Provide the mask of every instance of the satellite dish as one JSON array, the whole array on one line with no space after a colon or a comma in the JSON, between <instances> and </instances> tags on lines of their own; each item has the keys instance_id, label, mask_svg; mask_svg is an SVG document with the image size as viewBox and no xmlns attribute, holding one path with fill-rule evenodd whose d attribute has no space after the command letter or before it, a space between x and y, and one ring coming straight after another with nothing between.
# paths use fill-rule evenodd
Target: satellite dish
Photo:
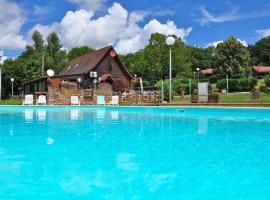
<instances>
[{"instance_id":1,"label":"satellite dish","mask_svg":"<svg viewBox=\"0 0 270 200\"><path fill-rule=\"evenodd\" d=\"M51 77L55 75L55 73L52 69L48 69L50 70L47 70L47 74L50 78Z\"/></svg>"}]
</instances>

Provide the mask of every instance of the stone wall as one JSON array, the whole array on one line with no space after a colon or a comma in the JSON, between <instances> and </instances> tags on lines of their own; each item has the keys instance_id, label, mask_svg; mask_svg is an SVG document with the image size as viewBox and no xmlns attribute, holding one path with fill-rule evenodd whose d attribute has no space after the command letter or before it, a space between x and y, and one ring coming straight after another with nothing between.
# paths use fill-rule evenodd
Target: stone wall
<instances>
[{"instance_id":1,"label":"stone wall","mask_svg":"<svg viewBox=\"0 0 270 200\"><path fill-rule=\"evenodd\" d=\"M61 88L48 87L48 104L51 105L70 105L71 101L70 103L71 96L78 96L80 101L81 105L91 105L96 104L96 96L105 96L106 102L106 103L110 103L111 99L113 93L112 90L89 90L75 89L67 88L59 89Z\"/></svg>"},{"instance_id":2,"label":"stone wall","mask_svg":"<svg viewBox=\"0 0 270 200\"><path fill-rule=\"evenodd\" d=\"M82 102L82 91L78 89L63 89L48 87L48 104L51 105L70 105L71 101L71 96L79 96L80 101Z\"/></svg>"}]
</instances>

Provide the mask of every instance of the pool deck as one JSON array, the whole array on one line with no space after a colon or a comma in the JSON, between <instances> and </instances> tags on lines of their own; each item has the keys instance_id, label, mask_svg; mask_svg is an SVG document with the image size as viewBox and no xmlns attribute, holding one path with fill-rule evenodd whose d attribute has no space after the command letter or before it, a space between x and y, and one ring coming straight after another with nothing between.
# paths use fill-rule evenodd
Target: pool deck
<instances>
[{"instance_id":1,"label":"pool deck","mask_svg":"<svg viewBox=\"0 0 270 200\"><path fill-rule=\"evenodd\" d=\"M152 106L173 107L216 107L231 107L256 108L270 108L270 103L161 103L157 104L149 103L138 104L126 103L122 103L118 106L133 106L137 107L144 106L149 106L154 107ZM0 107L15 107L19 106L28 107L26 104L26 106L20 105L0 105ZM46 105L49 106L61 106L59 107L66 106L71 106L69 105ZM83 106L98 106L96 105L80 105ZM34 107L37 105L31 105L31 107L34 106ZM113 106L111 105L105 105L108 106Z\"/></svg>"},{"instance_id":2,"label":"pool deck","mask_svg":"<svg viewBox=\"0 0 270 200\"><path fill-rule=\"evenodd\" d=\"M200 107L204 106L209 107L267 107L265 108L270 107L270 103L161 103L153 106L176 106ZM147 103L135 105L129 104L122 104L122 106L152 106L154 105L151 103Z\"/></svg>"}]
</instances>

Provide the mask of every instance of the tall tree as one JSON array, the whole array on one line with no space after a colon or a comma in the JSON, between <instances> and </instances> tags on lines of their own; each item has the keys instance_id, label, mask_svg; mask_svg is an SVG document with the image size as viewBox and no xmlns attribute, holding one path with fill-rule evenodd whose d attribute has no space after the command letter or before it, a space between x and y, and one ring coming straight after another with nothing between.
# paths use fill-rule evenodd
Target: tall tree
<instances>
[{"instance_id":1,"label":"tall tree","mask_svg":"<svg viewBox=\"0 0 270 200\"><path fill-rule=\"evenodd\" d=\"M39 31L35 30L32 35L32 39L34 43L34 48L37 52L41 52L43 50L44 46L44 42L43 37L41 33Z\"/></svg>"},{"instance_id":2,"label":"tall tree","mask_svg":"<svg viewBox=\"0 0 270 200\"><path fill-rule=\"evenodd\" d=\"M95 49L92 48L86 45L84 45L84 46L72 48L68 53L67 58L68 56L68 61L70 61L75 58L84 54L90 53L91 52L95 50Z\"/></svg>"},{"instance_id":3,"label":"tall tree","mask_svg":"<svg viewBox=\"0 0 270 200\"><path fill-rule=\"evenodd\" d=\"M168 77L169 73L168 67L169 65L169 48L166 42L166 36L158 33L153 33L150 38L148 45L142 50L138 52L133 54L129 54L125 56L122 56L124 62L129 68L132 72L137 74L141 76L145 79L149 81L153 84L159 79ZM178 74L184 76L191 76L192 72L190 63L188 59L188 52L186 47L180 38L174 36L176 41L172 48L172 74L174 78Z\"/></svg>"},{"instance_id":4,"label":"tall tree","mask_svg":"<svg viewBox=\"0 0 270 200\"><path fill-rule=\"evenodd\" d=\"M194 46L188 48L189 50L189 56L188 56L191 63L192 69L194 71L196 71L196 68L205 69L211 67L213 67L214 61L213 55L214 47L201 48Z\"/></svg>"},{"instance_id":5,"label":"tall tree","mask_svg":"<svg viewBox=\"0 0 270 200\"><path fill-rule=\"evenodd\" d=\"M237 39L233 37L229 37L228 39L221 43L216 47L215 54L215 63L216 73L222 76L226 74L230 76L231 77L237 77L246 76L249 74L250 70L250 58L249 53L246 47L241 44Z\"/></svg>"},{"instance_id":6,"label":"tall tree","mask_svg":"<svg viewBox=\"0 0 270 200\"><path fill-rule=\"evenodd\" d=\"M250 52L252 65L261 65L270 66L270 36L269 36L260 40L253 45L251 45L249 46L249 50Z\"/></svg>"},{"instance_id":7,"label":"tall tree","mask_svg":"<svg viewBox=\"0 0 270 200\"><path fill-rule=\"evenodd\" d=\"M47 70L48 68L52 69L57 73L63 68L66 63L66 52L63 50L62 49L63 45L60 42L60 40L56 32L53 32L49 34L47 38L46 57L46 66Z\"/></svg>"}]
</instances>

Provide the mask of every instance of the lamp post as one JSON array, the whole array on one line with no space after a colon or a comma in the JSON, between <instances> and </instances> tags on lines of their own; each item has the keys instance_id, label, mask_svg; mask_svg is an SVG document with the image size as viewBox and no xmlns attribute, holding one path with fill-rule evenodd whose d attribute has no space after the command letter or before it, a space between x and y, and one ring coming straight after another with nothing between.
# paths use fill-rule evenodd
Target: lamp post
<instances>
[{"instance_id":1,"label":"lamp post","mask_svg":"<svg viewBox=\"0 0 270 200\"><path fill-rule=\"evenodd\" d=\"M9 79L11 80L12 90L12 99L14 94L14 89L13 85L14 81L14 78Z\"/></svg>"},{"instance_id":2,"label":"lamp post","mask_svg":"<svg viewBox=\"0 0 270 200\"><path fill-rule=\"evenodd\" d=\"M171 36L169 36L168 38L167 36L166 42L169 47L169 102L171 102L172 98L172 63L171 52L171 48L174 44L175 43L175 39Z\"/></svg>"},{"instance_id":3,"label":"lamp post","mask_svg":"<svg viewBox=\"0 0 270 200\"><path fill-rule=\"evenodd\" d=\"M78 89L80 89L82 81L82 78L78 77L80 78L77 78L78 85Z\"/></svg>"},{"instance_id":4,"label":"lamp post","mask_svg":"<svg viewBox=\"0 0 270 200\"><path fill-rule=\"evenodd\" d=\"M197 77L199 83L199 74L200 68L195 69L197 70Z\"/></svg>"}]
</instances>

